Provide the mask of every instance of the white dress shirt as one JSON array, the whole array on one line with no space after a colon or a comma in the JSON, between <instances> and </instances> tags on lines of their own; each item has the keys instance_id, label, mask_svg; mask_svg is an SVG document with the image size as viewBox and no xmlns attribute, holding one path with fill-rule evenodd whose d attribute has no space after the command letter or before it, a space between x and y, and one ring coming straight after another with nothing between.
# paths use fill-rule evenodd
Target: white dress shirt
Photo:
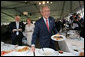
<instances>
[{"instance_id":1,"label":"white dress shirt","mask_svg":"<svg viewBox=\"0 0 85 57\"><path fill-rule=\"evenodd\" d=\"M46 25L46 19L43 17L45 23ZM49 24L49 18L48 20L48 26Z\"/></svg>"},{"instance_id":2,"label":"white dress shirt","mask_svg":"<svg viewBox=\"0 0 85 57\"><path fill-rule=\"evenodd\" d=\"M16 28L19 29L19 22L16 22ZM19 32L17 30L16 35L19 35Z\"/></svg>"}]
</instances>

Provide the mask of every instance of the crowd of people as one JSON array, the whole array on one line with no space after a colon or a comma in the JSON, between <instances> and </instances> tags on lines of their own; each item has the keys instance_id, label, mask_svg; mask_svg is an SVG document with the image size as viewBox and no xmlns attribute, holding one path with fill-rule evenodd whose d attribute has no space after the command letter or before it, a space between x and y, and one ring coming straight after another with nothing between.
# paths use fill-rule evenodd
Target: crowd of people
<instances>
[{"instance_id":1,"label":"crowd of people","mask_svg":"<svg viewBox=\"0 0 85 57\"><path fill-rule=\"evenodd\" d=\"M80 37L81 35L84 39L84 35L85 33L83 32L84 30L84 19L85 18L81 17L82 16L78 13L79 14L76 13L72 14L72 16L70 16L69 26L71 26L68 28L79 31Z\"/></svg>"},{"instance_id":2,"label":"crowd of people","mask_svg":"<svg viewBox=\"0 0 85 57\"><path fill-rule=\"evenodd\" d=\"M78 14L75 13L71 15L73 16L70 17L70 23L69 21L70 27L71 28L76 30L80 30L83 26L84 28L84 19L80 17L82 16L78 13Z\"/></svg>"},{"instance_id":3,"label":"crowd of people","mask_svg":"<svg viewBox=\"0 0 85 57\"><path fill-rule=\"evenodd\" d=\"M9 32L10 30L12 43L14 45L19 44L17 45L22 45L22 38L25 37L27 38L27 43L30 47L31 46L33 53L35 50L35 44L37 40L36 39L38 38L40 43L40 47L42 48L45 47L43 48L48 47L55 49L55 45L53 40L50 39L52 35L57 34L60 30L64 28L64 25L66 22L64 18L63 21L59 20L60 21L55 22L54 18L50 16L50 10L48 6L45 6L41 8L40 11L40 12L42 16L39 20L37 20L35 24L30 23L32 22L30 18L27 18L27 24L23 24L23 22L20 22L20 16L16 15L18 16L15 16L15 22L11 22L9 25L9 30L10 28ZM79 30L81 30L81 34L80 32L81 36L84 29L84 20L85 19L81 18L80 14L78 14L74 13L70 18L70 21L68 21L69 23L68 24L70 29ZM23 31L24 33L26 35L23 35Z\"/></svg>"},{"instance_id":4,"label":"crowd of people","mask_svg":"<svg viewBox=\"0 0 85 57\"><path fill-rule=\"evenodd\" d=\"M66 19L59 20L61 19L59 19L55 22L56 26L56 27L58 31L59 32L64 29L66 25L68 25L68 29L71 30L75 30L79 31L80 35L80 36L84 37L84 31L83 33L84 29L84 19L85 18L81 17L80 13L76 14L78 13L73 13L71 17L70 15L69 21Z\"/></svg>"}]
</instances>

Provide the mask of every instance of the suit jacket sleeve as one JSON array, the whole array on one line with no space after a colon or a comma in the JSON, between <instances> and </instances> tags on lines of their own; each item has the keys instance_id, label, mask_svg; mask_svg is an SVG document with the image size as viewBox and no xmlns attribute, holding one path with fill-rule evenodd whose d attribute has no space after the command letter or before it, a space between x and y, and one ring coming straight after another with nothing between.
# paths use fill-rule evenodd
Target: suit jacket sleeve
<instances>
[{"instance_id":1,"label":"suit jacket sleeve","mask_svg":"<svg viewBox=\"0 0 85 57\"><path fill-rule=\"evenodd\" d=\"M53 18L53 28L54 26L53 30L54 34L57 34L57 29L55 24L55 20Z\"/></svg>"},{"instance_id":2,"label":"suit jacket sleeve","mask_svg":"<svg viewBox=\"0 0 85 57\"><path fill-rule=\"evenodd\" d=\"M22 33L25 29L25 24L24 26L23 22L21 22L22 26Z\"/></svg>"},{"instance_id":3,"label":"suit jacket sleeve","mask_svg":"<svg viewBox=\"0 0 85 57\"><path fill-rule=\"evenodd\" d=\"M11 34L13 29L12 26L13 26L12 23L13 25L12 21L9 25L9 31Z\"/></svg>"},{"instance_id":4,"label":"suit jacket sleeve","mask_svg":"<svg viewBox=\"0 0 85 57\"><path fill-rule=\"evenodd\" d=\"M39 31L38 22L36 22L35 25L34 31L32 36L32 40L31 44L35 44L36 42L37 37L38 38Z\"/></svg>"}]
</instances>

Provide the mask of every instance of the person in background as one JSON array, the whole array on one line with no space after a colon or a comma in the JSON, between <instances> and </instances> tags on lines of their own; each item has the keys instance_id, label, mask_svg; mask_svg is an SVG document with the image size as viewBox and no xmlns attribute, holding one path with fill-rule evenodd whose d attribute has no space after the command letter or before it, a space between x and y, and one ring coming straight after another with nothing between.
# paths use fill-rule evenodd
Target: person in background
<instances>
[{"instance_id":1,"label":"person in background","mask_svg":"<svg viewBox=\"0 0 85 57\"><path fill-rule=\"evenodd\" d=\"M31 19L29 17L27 20L27 24L25 26L25 32L27 40L27 43L30 47L31 45L32 36L34 29L34 24L31 23Z\"/></svg>"},{"instance_id":2,"label":"person in background","mask_svg":"<svg viewBox=\"0 0 85 57\"><path fill-rule=\"evenodd\" d=\"M57 20L55 23L56 27L58 32L60 32L60 31L62 28L62 24L61 20Z\"/></svg>"},{"instance_id":3,"label":"person in background","mask_svg":"<svg viewBox=\"0 0 85 57\"><path fill-rule=\"evenodd\" d=\"M84 38L85 34L84 29L84 19L82 18L80 18L79 21L81 24L80 35L80 36Z\"/></svg>"},{"instance_id":4,"label":"person in background","mask_svg":"<svg viewBox=\"0 0 85 57\"><path fill-rule=\"evenodd\" d=\"M40 10L42 17L38 20L36 21L34 31L32 37L32 42L31 49L34 53L35 51L35 46L36 40L38 37L40 44L40 48L51 48L56 49L54 42L51 38L51 37L53 34L57 34L57 30L55 26L55 22L54 18L50 16L50 10L48 6L43 6Z\"/></svg>"},{"instance_id":5,"label":"person in background","mask_svg":"<svg viewBox=\"0 0 85 57\"><path fill-rule=\"evenodd\" d=\"M70 15L69 26L69 28L72 29L72 27L71 27L74 20L77 14L78 13L73 13L71 17Z\"/></svg>"},{"instance_id":6,"label":"person in background","mask_svg":"<svg viewBox=\"0 0 85 57\"><path fill-rule=\"evenodd\" d=\"M64 19L62 19L62 28L65 28L64 24L66 23L66 20Z\"/></svg>"},{"instance_id":7,"label":"person in background","mask_svg":"<svg viewBox=\"0 0 85 57\"><path fill-rule=\"evenodd\" d=\"M72 24L72 28L75 30L80 30L81 28L81 23L79 21L78 17L75 17L75 19Z\"/></svg>"},{"instance_id":8,"label":"person in background","mask_svg":"<svg viewBox=\"0 0 85 57\"><path fill-rule=\"evenodd\" d=\"M11 35L12 44L14 45L18 45L22 46L22 42L23 34L22 32L24 31L24 26L23 22L20 22L20 16L16 15L18 16L15 16L15 22L11 22L9 25L9 28Z\"/></svg>"}]
</instances>

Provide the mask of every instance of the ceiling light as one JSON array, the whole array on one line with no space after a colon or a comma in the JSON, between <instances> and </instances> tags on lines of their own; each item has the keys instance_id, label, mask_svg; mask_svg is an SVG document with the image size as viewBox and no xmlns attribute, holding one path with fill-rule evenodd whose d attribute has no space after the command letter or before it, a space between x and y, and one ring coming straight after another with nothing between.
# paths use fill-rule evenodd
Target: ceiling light
<instances>
[{"instance_id":1,"label":"ceiling light","mask_svg":"<svg viewBox=\"0 0 85 57\"><path fill-rule=\"evenodd\" d=\"M39 4L40 5L41 5L40 1Z\"/></svg>"},{"instance_id":2,"label":"ceiling light","mask_svg":"<svg viewBox=\"0 0 85 57\"><path fill-rule=\"evenodd\" d=\"M46 2L49 3L49 1Z\"/></svg>"},{"instance_id":3,"label":"ceiling light","mask_svg":"<svg viewBox=\"0 0 85 57\"><path fill-rule=\"evenodd\" d=\"M28 15L28 12L23 12L24 15Z\"/></svg>"},{"instance_id":4,"label":"ceiling light","mask_svg":"<svg viewBox=\"0 0 85 57\"><path fill-rule=\"evenodd\" d=\"M26 0L25 2L27 2Z\"/></svg>"},{"instance_id":5,"label":"ceiling light","mask_svg":"<svg viewBox=\"0 0 85 57\"><path fill-rule=\"evenodd\" d=\"M43 1L42 4L45 4L45 1Z\"/></svg>"},{"instance_id":6,"label":"ceiling light","mask_svg":"<svg viewBox=\"0 0 85 57\"><path fill-rule=\"evenodd\" d=\"M53 3L51 2L50 2L51 4Z\"/></svg>"},{"instance_id":7,"label":"ceiling light","mask_svg":"<svg viewBox=\"0 0 85 57\"><path fill-rule=\"evenodd\" d=\"M44 2L46 1L41 1L43 2L39 2L39 5L45 4L44 5L49 3L52 4L52 2L48 1Z\"/></svg>"}]
</instances>

